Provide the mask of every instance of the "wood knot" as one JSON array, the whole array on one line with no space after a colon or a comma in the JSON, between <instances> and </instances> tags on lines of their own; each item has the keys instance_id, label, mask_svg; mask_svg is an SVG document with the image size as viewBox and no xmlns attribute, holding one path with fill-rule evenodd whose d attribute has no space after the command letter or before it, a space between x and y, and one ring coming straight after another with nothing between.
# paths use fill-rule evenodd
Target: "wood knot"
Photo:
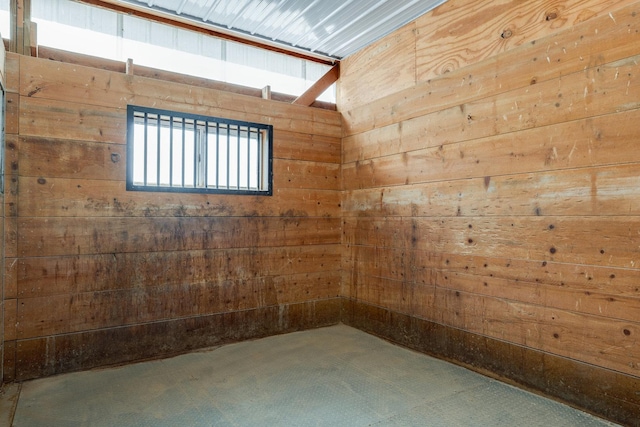
<instances>
[{"instance_id":1,"label":"wood knot","mask_svg":"<svg viewBox=\"0 0 640 427\"><path fill-rule=\"evenodd\" d=\"M511 37L513 34L511 30L509 29L505 29L501 34L501 38L503 39L507 39Z\"/></svg>"},{"instance_id":2,"label":"wood knot","mask_svg":"<svg viewBox=\"0 0 640 427\"><path fill-rule=\"evenodd\" d=\"M112 153L111 156L111 161L114 163L118 163L120 159L120 154L116 153Z\"/></svg>"},{"instance_id":3,"label":"wood knot","mask_svg":"<svg viewBox=\"0 0 640 427\"><path fill-rule=\"evenodd\" d=\"M545 18L546 21L550 21L556 19L558 16L556 12L551 12L547 14Z\"/></svg>"},{"instance_id":4,"label":"wood knot","mask_svg":"<svg viewBox=\"0 0 640 427\"><path fill-rule=\"evenodd\" d=\"M44 185L45 183L46 185L46 179L41 177L37 179L38 184Z\"/></svg>"}]
</instances>

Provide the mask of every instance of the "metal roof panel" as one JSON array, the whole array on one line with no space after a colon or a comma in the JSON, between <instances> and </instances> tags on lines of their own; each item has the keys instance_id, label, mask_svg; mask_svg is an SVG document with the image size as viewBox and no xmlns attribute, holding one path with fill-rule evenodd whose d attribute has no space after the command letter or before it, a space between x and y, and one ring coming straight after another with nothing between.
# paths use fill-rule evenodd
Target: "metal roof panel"
<instances>
[{"instance_id":1,"label":"metal roof panel","mask_svg":"<svg viewBox=\"0 0 640 427\"><path fill-rule=\"evenodd\" d=\"M319 54L332 59L342 59L419 17L425 13L445 2L446 0L187 0L122 0L123 3L145 8L156 9L166 13L178 15L209 25L214 29L222 29L242 35L252 35L270 42L275 42L285 47L295 47L314 54Z\"/></svg>"}]
</instances>

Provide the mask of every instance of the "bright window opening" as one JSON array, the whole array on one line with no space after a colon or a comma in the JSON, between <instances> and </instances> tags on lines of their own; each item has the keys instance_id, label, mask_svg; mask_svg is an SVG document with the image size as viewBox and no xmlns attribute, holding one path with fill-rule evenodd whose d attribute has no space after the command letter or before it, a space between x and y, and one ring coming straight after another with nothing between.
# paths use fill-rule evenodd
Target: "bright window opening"
<instances>
[{"instance_id":1,"label":"bright window opening","mask_svg":"<svg viewBox=\"0 0 640 427\"><path fill-rule=\"evenodd\" d=\"M127 189L145 191L198 192L238 194L253 194L270 195L272 191L272 126L262 124L209 117L134 106L128 106L127 167Z\"/></svg>"},{"instance_id":2,"label":"bright window opening","mask_svg":"<svg viewBox=\"0 0 640 427\"><path fill-rule=\"evenodd\" d=\"M5 40L10 38L10 0L0 0L0 34Z\"/></svg>"}]
</instances>

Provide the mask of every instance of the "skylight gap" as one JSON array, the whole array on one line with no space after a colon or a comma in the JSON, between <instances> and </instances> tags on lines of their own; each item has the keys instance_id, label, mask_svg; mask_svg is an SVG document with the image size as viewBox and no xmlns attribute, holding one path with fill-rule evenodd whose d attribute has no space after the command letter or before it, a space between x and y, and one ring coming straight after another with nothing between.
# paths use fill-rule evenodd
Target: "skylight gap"
<instances>
[{"instance_id":1,"label":"skylight gap","mask_svg":"<svg viewBox=\"0 0 640 427\"><path fill-rule=\"evenodd\" d=\"M129 58L133 59L134 64L260 89L269 85L273 92L299 96L329 70L330 66L202 34L80 3L69 0L32 0L31 18L38 26L38 45L124 62ZM335 84L317 100L335 103Z\"/></svg>"}]
</instances>

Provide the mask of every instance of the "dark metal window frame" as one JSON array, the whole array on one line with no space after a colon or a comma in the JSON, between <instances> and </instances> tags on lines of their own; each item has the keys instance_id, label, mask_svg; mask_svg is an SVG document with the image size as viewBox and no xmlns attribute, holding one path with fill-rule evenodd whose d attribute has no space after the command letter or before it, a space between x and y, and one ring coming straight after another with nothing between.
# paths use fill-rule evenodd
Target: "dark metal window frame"
<instances>
[{"instance_id":1,"label":"dark metal window frame","mask_svg":"<svg viewBox=\"0 0 640 427\"><path fill-rule=\"evenodd\" d=\"M264 124L214 117L131 105L127 105L127 169L126 188L130 191L169 192L271 196L273 192L273 126ZM173 134L174 119L181 120L183 137L182 142L182 185L174 185L172 181L173 173L173 135L171 137L169 159L171 181L169 185L146 184L146 169L148 162L146 149L147 131L148 127L147 120L149 116L158 117L156 123L160 123L162 117L168 117L171 135ZM262 178L266 179L266 189L254 190L240 187L240 129L246 129L249 134L254 130L260 135L264 133L267 141L258 140L257 146L266 148L269 153L258 152L258 165L253 165L251 161L251 150L247 147L247 172L249 176L251 167L261 167ZM206 153L199 150L207 150L211 144L216 149L216 163L219 159L221 138L219 132L221 126L226 128L227 146L226 150L227 174L226 186L220 187L216 178L216 186L209 187L207 175L209 169L206 164L208 157ZM141 113L143 117L145 129L145 153L144 168L145 184L134 183L134 153L135 121ZM192 122L195 130L200 124L205 126L205 144L198 145L195 141L199 132L194 132L194 158L188 160L184 157L185 143L184 134L187 121ZM230 187L229 169L230 153L229 144L231 136L230 131L231 127L237 129L237 135L233 135L237 147L237 188ZM194 161L194 186L185 186L184 167L186 161ZM215 141L209 141L211 123L216 126ZM158 136L156 140L159 154L160 152L160 126L155 125ZM160 172L160 154L156 158L159 178ZM198 185L197 181L204 177L204 185ZM251 180L247 177L248 187ZM198 162L198 157L205 160ZM197 168L202 172L197 175Z\"/></svg>"}]
</instances>

